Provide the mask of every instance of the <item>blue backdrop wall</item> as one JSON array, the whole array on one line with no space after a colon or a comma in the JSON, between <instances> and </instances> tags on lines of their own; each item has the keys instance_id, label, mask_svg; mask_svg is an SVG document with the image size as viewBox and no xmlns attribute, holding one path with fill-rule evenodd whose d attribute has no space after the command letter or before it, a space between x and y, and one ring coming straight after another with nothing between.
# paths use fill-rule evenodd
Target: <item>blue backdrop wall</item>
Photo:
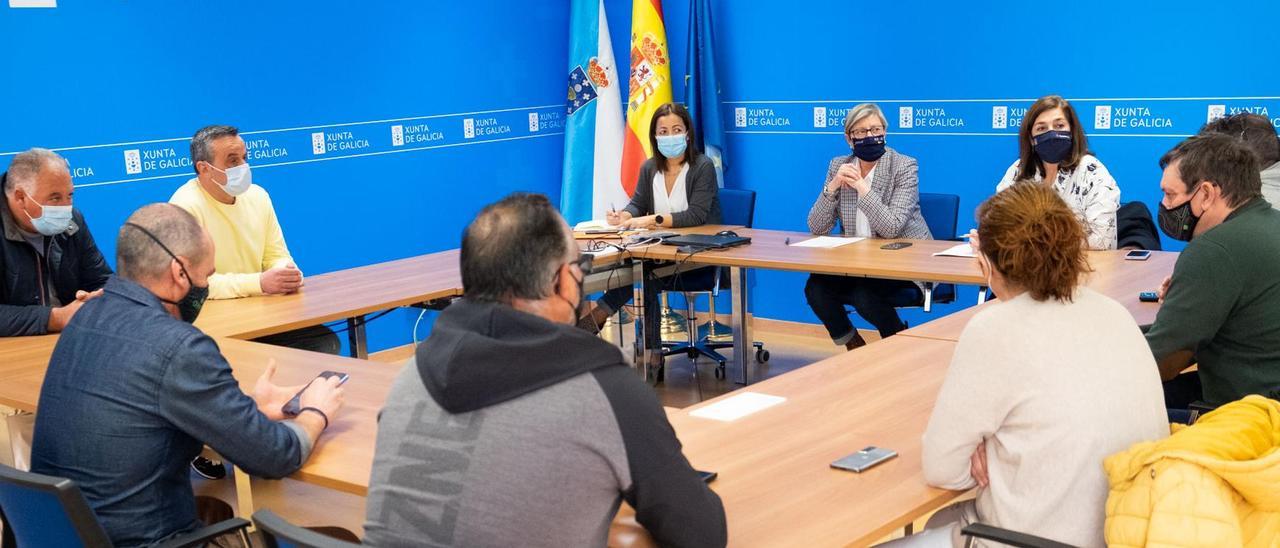
<instances>
[{"instance_id":1,"label":"blue backdrop wall","mask_svg":"<svg viewBox=\"0 0 1280 548\"><path fill-rule=\"evenodd\" d=\"M205 123L231 123L245 130L257 181L271 192L299 266L312 274L456 247L462 226L483 204L516 189L559 195L568 31L568 1L314 3L229 1L217 3L142 1L63 2L56 9L12 9L0 3L0 74L0 169L16 152L36 145L59 149L74 167L77 199L108 256L113 253L114 230L140 204L164 200L191 175L186 138ZM1280 5L1270 2L1078 2L1042 6L1004 0L979 6L938 1L896 2L712 0L726 118L729 122L727 185L758 191L757 227L801 230L830 158L848 152L839 132L844 113L858 102L876 101L890 118L889 145L920 160L921 191L961 195L961 233L972 226L972 211L990 192L1016 154L1015 130L1025 109L1038 96L1055 92L1075 101L1092 148L1118 180L1125 200L1158 201L1158 156L1218 111L1256 110L1280 122L1280 75L1268 68L1275 49L1269 28L1280 18ZM816 322L802 300L803 275L761 272L754 278L753 311L763 317ZM688 2L668 0L664 3L677 100L682 96ZM372 349L407 342L415 314L400 312L370 326ZM617 57L628 52L631 1L605 0ZM926 318L909 311L912 324Z\"/></svg>"},{"instance_id":2,"label":"blue backdrop wall","mask_svg":"<svg viewBox=\"0 0 1280 548\"><path fill-rule=\"evenodd\" d=\"M304 273L313 274L457 247L462 226L486 203L517 189L546 193L559 199L568 9L515 9L521 2L190 2L114 1L61 3L57 9L12 9L0 4L0 113L0 170L16 152L34 146L60 149L75 169L76 203L84 212L105 254L113 257L115 232L129 213L144 203L164 201L191 176L187 139L202 125L230 123L244 130L256 181L271 193L291 249ZM404 311L370 325L371 349L408 342L414 314Z\"/></svg>"}]
</instances>

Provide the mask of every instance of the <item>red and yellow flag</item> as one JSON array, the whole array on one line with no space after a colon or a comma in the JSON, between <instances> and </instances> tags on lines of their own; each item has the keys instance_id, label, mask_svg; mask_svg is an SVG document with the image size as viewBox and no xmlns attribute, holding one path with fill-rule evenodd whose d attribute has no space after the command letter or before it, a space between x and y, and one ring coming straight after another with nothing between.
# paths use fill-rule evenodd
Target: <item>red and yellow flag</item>
<instances>
[{"instance_id":1,"label":"red and yellow flag","mask_svg":"<svg viewBox=\"0 0 1280 548\"><path fill-rule=\"evenodd\" d=\"M666 34L662 14L661 0L633 0L629 89L627 111L627 127L623 149L621 182L629 196L634 192L640 168L644 161L656 151L650 150L649 130L653 114L661 105L671 102L673 97Z\"/></svg>"}]
</instances>

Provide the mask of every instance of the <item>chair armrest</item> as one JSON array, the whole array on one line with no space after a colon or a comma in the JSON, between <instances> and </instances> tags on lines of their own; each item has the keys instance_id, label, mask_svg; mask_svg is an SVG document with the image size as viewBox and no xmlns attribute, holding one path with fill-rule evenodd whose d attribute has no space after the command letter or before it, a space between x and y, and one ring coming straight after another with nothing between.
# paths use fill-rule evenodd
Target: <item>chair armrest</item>
<instances>
[{"instance_id":1,"label":"chair armrest","mask_svg":"<svg viewBox=\"0 0 1280 548\"><path fill-rule=\"evenodd\" d=\"M184 548L202 546L213 539L236 531L245 529L250 526L250 522L240 518L231 518L172 539L159 545L159 548Z\"/></svg>"},{"instance_id":2,"label":"chair armrest","mask_svg":"<svg viewBox=\"0 0 1280 548\"><path fill-rule=\"evenodd\" d=\"M1069 545L1028 534L1011 531L980 523L975 523L965 527L961 530L962 535L993 541L1019 548L1074 548Z\"/></svg>"}]
</instances>

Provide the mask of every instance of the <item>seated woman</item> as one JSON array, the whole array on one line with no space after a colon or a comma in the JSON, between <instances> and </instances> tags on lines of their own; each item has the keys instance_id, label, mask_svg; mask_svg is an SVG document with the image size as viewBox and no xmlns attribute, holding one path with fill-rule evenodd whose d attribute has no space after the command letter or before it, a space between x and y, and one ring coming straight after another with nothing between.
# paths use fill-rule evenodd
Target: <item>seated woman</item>
<instances>
[{"instance_id":1,"label":"seated woman","mask_svg":"<svg viewBox=\"0 0 1280 548\"><path fill-rule=\"evenodd\" d=\"M853 154L839 156L831 160L822 191L809 212L808 223L810 231L816 235L829 234L838 220L844 235L871 238L932 239L928 227L920 212L916 160L885 146L887 121L877 105L868 103L856 106L847 115L844 126L846 140ZM906 281L812 274L806 283L805 292L809 305L825 326L834 342L852 349L866 344L848 318L844 306L852 305L857 313L876 327L883 339L905 329L895 307L918 305L923 297L922 286Z\"/></svg>"},{"instance_id":2,"label":"seated woman","mask_svg":"<svg viewBox=\"0 0 1280 548\"><path fill-rule=\"evenodd\" d=\"M1120 191L1116 182L1102 163L1089 152L1084 131L1072 106L1062 97L1054 95L1040 98L1029 109L1023 119L1019 132L1020 157L1008 169L997 187L998 193L1020 180L1042 181L1066 202L1085 229L1088 247L1097 250L1117 248L1117 213L1120 203Z\"/></svg>"},{"instance_id":3,"label":"seated woman","mask_svg":"<svg viewBox=\"0 0 1280 548\"><path fill-rule=\"evenodd\" d=\"M649 138L654 155L642 164L630 203L622 211L608 211L607 220L610 224L631 228L676 228L721 223L721 214L716 173L712 161L697 150L691 116L683 105L669 103L659 107L655 112L650 125ZM596 332L606 319L632 299L632 287L619 287L606 292L580 320L579 326ZM693 290L706 290L713 286L717 268L702 268L660 280L662 290L689 288Z\"/></svg>"},{"instance_id":4,"label":"seated woman","mask_svg":"<svg viewBox=\"0 0 1280 548\"><path fill-rule=\"evenodd\" d=\"M1162 439L1169 433L1158 371L1145 340L1130 313L1122 305L1082 285L1082 277L1088 270L1083 228L1067 205L1051 189L1033 182L1020 182L988 199L978 210L977 261L989 285L1002 297L974 316L962 333L923 438L923 472L928 484L957 491L978 487L978 499L954 505L935 514L922 533L894 542L909 545L962 546L958 530L975 521L1078 546L1103 546L1103 520L1109 485L1102 466L1103 459L1140 442Z\"/></svg>"}]
</instances>

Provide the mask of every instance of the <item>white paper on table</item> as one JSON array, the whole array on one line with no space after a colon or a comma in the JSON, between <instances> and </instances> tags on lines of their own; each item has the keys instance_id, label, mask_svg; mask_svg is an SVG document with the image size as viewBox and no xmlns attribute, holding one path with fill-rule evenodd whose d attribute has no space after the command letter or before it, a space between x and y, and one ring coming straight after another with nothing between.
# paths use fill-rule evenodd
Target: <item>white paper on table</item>
<instances>
[{"instance_id":1,"label":"white paper on table","mask_svg":"<svg viewBox=\"0 0 1280 548\"><path fill-rule=\"evenodd\" d=\"M866 239L861 237L845 237L820 236L789 245L795 247L800 247L823 248L830 249L857 242Z\"/></svg>"},{"instance_id":2,"label":"white paper on table","mask_svg":"<svg viewBox=\"0 0 1280 548\"><path fill-rule=\"evenodd\" d=\"M591 230L621 230L621 227L615 225L611 225L604 219L594 219L577 223L573 229L576 232L581 232Z\"/></svg>"},{"instance_id":3,"label":"white paper on table","mask_svg":"<svg viewBox=\"0 0 1280 548\"><path fill-rule=\"evenodd\" d=\"M934 253L933 256L941 256L960 257L975 258L976 256L972 247L968 242L959 244L940 252Z\"/></svg>"},{"instance_id":4,"label":"white paper on table","mask_svg":"<svg viewBox=\"0 0 1280 548\"><path fill-rule=\"evenodd\" d=\"M726 422L730 422L778 404L784 402L787 398L759 393L747 392L724 399L716 403L691 412L690 416Z\"/></svg>"}]
</instances>

